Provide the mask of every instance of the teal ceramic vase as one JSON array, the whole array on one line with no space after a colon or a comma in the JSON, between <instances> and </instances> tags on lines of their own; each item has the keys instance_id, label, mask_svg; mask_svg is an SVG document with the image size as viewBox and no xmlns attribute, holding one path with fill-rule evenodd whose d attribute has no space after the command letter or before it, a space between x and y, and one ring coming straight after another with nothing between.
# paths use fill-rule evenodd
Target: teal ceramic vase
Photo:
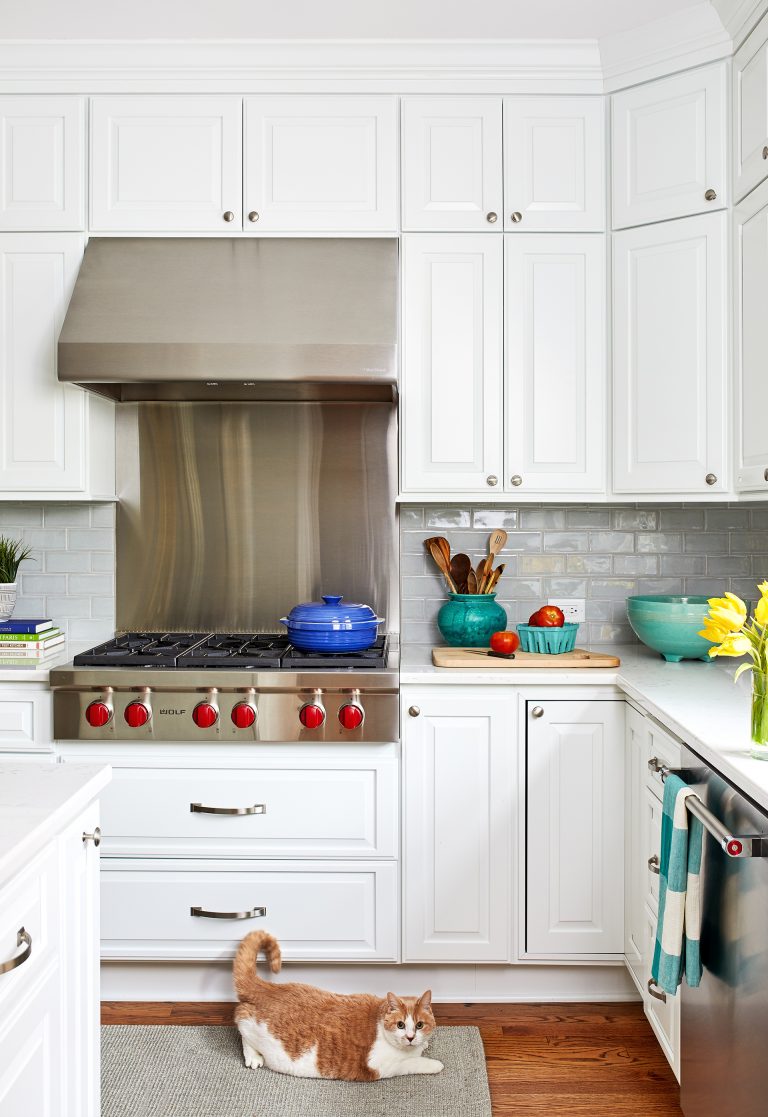
<instances>
[{"instance_id":1,"label":"teal ceramic vase","mask_svg":"<svg viewBox=\"0 0 768 1117\"><path fill-rule=\"evenodd\" d=\"M488 647L492 633L507 629L507 617L505 609L495 601L496 594L455 594L451 593L447 602L441 607L437 618L438 628L448 646L461 647Z\"/></svg>"}]
</instances>

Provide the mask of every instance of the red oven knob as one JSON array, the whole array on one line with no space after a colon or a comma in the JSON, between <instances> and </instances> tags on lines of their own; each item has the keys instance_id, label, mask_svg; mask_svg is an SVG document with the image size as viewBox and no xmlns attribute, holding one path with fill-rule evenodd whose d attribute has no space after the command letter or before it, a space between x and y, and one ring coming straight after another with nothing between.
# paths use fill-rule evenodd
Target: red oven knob
<instances>
[{"instance_id":1,"label":"red oven knob","mask_svg":"<svg viewBox=\"0 0 768 1117\"><path fill-rule=\"evenodd\" d=\"M211 728L218 720L218 710L209 702L204 702L197 704L193 710L192 715L195 724L200 728Z\"/></svg>"},{"instance_id":2,"label":"red oven knob","mask_svg":"<svg viewBox=\"0 0 768 1117\"><path fill-rule=\"evenodd\" d=\"M111 719L112 715L112 711L108 705L102 701L94 701L90 703L85 712L85 716L88 723L91 727L99 728L105 726Z\"/></svg>"},{"instance_id":3,"label":"red oven knob","mask_svg":"<svg viewBox=\"0 0 768 1117\"><path fill-rule=\"evenodd\" d=\"M124 714L125 720L131 728L138 728L143 726L150 720L150 710L145 703L138 701L132 701L126 707Z\"/></svg>"},{"instance_id":4,"label":"red oven knob","mask_svg":"<svg viewBox=\"0 0 768 1117\"><path fill-rule=\"evenodd\" d=\"M240 702L233 707L231 714L232 721L238 729L244 729L252 727L256 720L256 711L254 707L248 703L244 702Z\"/></svg>"},{"instance_id":5,"label":"red oven knob","mask_svg":"<svg viewBox=\"0 0 768 1117\"><path fill-rule=\"evenodd\" d=\"M323 725L325 718L325 712L323 708L315 704L308 703L303 706L299 713L299 718L302 725L308 729L316 729Z\"/></svg>"},{"instance_id":6,"label":"red oven knob","mask_svg":"<svg viewBox=\"0 0 768 1117\"><path fill-rule=\"evenodd\" d=\"M361 707L353 704L346 704L341 707L339 711L339 720L343 728L347 730L356 730L362 725L364 718L364 713Z\"/></svg>"}]
</instances>

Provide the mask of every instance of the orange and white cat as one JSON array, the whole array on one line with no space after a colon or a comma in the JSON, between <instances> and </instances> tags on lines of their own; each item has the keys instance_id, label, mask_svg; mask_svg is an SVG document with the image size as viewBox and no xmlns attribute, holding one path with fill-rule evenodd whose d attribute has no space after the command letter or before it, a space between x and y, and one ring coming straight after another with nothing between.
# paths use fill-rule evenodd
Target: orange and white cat
<instances>
[{"instance_id":1,"label":"orange and white cat","mask_svg":"<svg viewBox=\"0 0 768 1117\"><path fill-rule=\"evenodd\" d=\"M240 943L234 963L234 983L240 1002L235 1011L235 1021L241 1036L245 1062L252 1070L261 1067L296 1076L353 1081L369 1081L409 1074L434 1074L444 1069L440 1061L422 1056L436 1025L432 1012L430 990L418 998L400 998L389 992L384 999L365 994L339 995L299 983L272 984L261 979L255 970L258 953L263 949L273 973L281 971L281 956L277 941L264 931L248 934Z\"/></svg>"}]
</instances>

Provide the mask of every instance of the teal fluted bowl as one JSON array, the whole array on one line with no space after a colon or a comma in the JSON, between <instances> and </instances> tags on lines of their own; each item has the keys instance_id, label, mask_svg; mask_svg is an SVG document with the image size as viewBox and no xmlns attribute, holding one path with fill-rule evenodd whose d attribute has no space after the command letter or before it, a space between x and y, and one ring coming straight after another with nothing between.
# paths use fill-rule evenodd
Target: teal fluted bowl
<instances>
[{"instance_id":1,"label":"teal fluted bowl","mask_svg":"<svg viewBox=\"0 0 768 1117\"><path fill-rule=\"evenodd\" d=\"M627 601L627 614L630 625L641 642L659 653L669 662L678 662L684 659L698 659L710 661L708 653L713 644L697 634L704 627L704 619L708 611L708 599L702 596L652 595L630 596Z\"/></svg>"},{"instance_id":2,"label":"teal fluted bowl","mask_svg":"<svg viewBox=\"0 0 768 1117\"><path fill-rule=\"evenodd\" d=\"M496 594L451 594L448 601L440 608L437 619L438 628L448 646L461 647L488 647L492 633L507 629L507 617L505 609L495 601Z\"/></svg>"}]
</instances>

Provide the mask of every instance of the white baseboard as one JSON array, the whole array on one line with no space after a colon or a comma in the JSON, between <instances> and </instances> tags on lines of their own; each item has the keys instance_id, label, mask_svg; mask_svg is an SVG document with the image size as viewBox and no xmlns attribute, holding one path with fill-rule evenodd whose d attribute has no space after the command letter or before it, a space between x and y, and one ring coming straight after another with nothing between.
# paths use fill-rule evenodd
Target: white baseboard
<instances>
[{"instance_id":1,"label":"white baseboard","mask_svg":"<svg viewBox=\"0 0 768 1117\"><path fill-rule=\"evenodd\" d=\"M624 964L595 966L425 965L331 965L286 963L281 974L274 978L262 968L262 976L273 981L301 981L341 993L368 992L384 996L389 989L404 995L419 993L431 987L435 1002L505 1003L510 1002L611 1002L640 1000ZM226 1001L235 999L229 965L217 963L147 963L101 962L101 999L107 1001Z\"/></svg>"}]
</instances>

